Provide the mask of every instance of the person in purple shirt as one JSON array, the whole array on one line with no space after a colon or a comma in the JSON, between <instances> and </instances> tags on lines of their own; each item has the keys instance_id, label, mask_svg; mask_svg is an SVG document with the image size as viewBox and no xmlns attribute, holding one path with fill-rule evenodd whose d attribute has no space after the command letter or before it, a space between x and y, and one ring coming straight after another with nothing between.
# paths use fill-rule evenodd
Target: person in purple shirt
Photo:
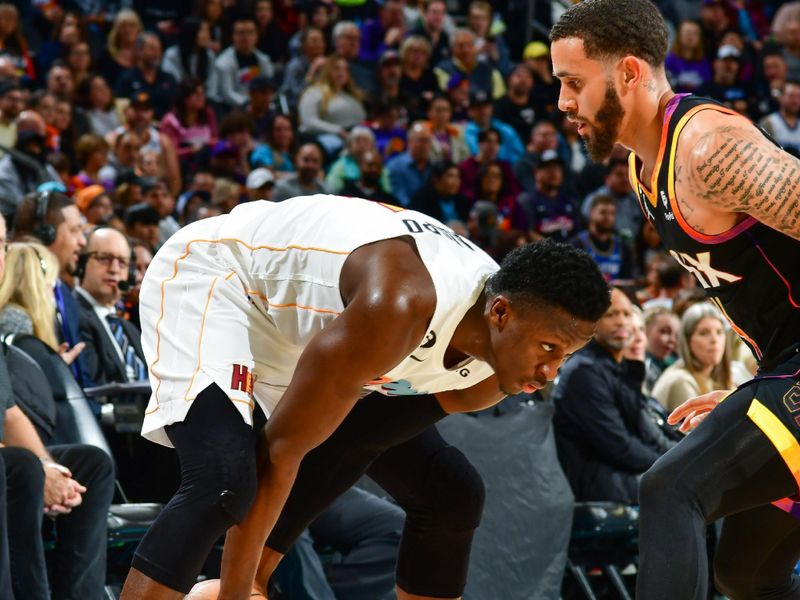
<instances>
[{"instance_id":1,"label":"person in purple shirt","mask_svg":"<svg viewBox=\"0 0 800 600\"><path fill-rule=\"evenodd\" d=\"M359 55L359 60L370 63L376 63L384 51L390 48L398 49L406 33L406 27L403 9L404 4L402 0L385 0L379 11L377 19L370 19L364 22L361 28L361 45Z\"/></svg>"},{"instance_id":2,"label":"person in purple shirt","mask_svg":"<svg viewBox=\"0 0 800 600\"><path fill-rule=\"evenodd\" d=\"M687 19L681 22L673 45L665 60L665 67L669 81L677 92L694 92L704 83L712 79L711 65L705 55L701 29L699 24L695 21Z\"/></svg>"}]
</instances>

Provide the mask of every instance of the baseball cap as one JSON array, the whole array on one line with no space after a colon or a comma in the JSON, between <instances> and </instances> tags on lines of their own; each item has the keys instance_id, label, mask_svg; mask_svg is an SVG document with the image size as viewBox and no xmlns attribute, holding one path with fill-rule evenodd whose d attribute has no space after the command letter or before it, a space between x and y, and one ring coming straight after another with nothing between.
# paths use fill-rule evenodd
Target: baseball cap
<instances>
[{"instance_id":1,"label":"baseball cap","mask_svg":"<svg viewBox=\"0 0 800 600\"><path fill-rule=\"evenodd\" d=\"M464 83L469 81L462 73L456 73L451 75L447 83L447 90L450 91L462 85Z\"/></svg>"},{"instance_id":2,"label":"baseball cap","mask_svg":"<svg viewBox=\"0 0 800 600\"><path fill-rule=\"evenodd\" d=\"M392 49L386 49L381 55L379 61L379 66L389 63L400 63L400 57L397 51Z\"/></svg>"},{"instance_id":3,"label":"baseball cap","mask_svg":"<svg viewBox=\"0 0 800 600\"><path fill-rule=\"evenodd\" d=\"M470 90L469 101L470 106L476 106L488 104L491 104L492 101L489 95L484 90L476 89L476 90Z\"/></svg>"},{"instance_id":4,"label":"baseball cap","mask_svg":"<svg viewBox=\"0 0 800 600\"><path fill-rule=\"evenodd\" d=\"M563 161L556 150L552 149L547 149L537 155L535 165L537 167L552 163L557 163L563 165Z\"/></svg>"},{"instance_id":5,"label":"baseball cap","mask_svg":"<svg viewBox=\"0 0 800 600\"><path fill-rule=\"evenodd\" d=\"M105 188L97 183L86 187L82 189L75 194L75 203L81 212L87 211L92 205L96 199L106 193Z\"/></svg>"},{"instance_id":6,"label":"baseball cap","mask_svg":"<svg viewBox=\"0 0 800 600\"><path fill-rule=\"evenodd\" d=\"M213 158L221 156L238 156L238 148L233 143L226 140L220 140L215 143L211 149L211 157Z\"/></svg>"},{"instance_id":7,"label":"baseball cap","mask_svg":"<svg viewBox=\"0 0 800 600\"><path fill-rule=\"evenodd\" d=\"M135 107L142 108L152 108L152 104L150 96L148 92L140 90L133 93L129 98L130 105Z\"/></svg>"},{"instance_id":8,"label":"baseball cap","mask_svg":"<svg viewBox=\"0 0 800 600\"><path fill-rule=\"evenodd\" d=\"M249 87L249 91L268 91L266 90L275 91L275 85L273 81L269 76L263 75L259 75L250 80Z\"/></svg>"},{"instance_id":9,"label":"baseball cap","mask_svg":"<svg viewBox=\"0 0 800 600\"><path fill-rule=\"evenodd\" d=\"M534 41L527 44L522 55L524 59L532 59L541 58L549 55L549 49L547 45L540 41Z\"/></svg>"},{"instance_id":10,"label":"baseball cap","mask_svg":"<svg viewBox=\"0 0 800 600\"><path fill-rule=\"evenodd\" d=\"M723 59L732 58L737 60L740 58L741 54L737 47L731 44L727 44L720 46L717 52L717 59Z\"/></svg>"},{"instance_id":11,"label":"baseball cap","mask_svg":"<svg viewBox=\"0 0 800 600\"><path fill-rule=\"evenodd\" d=\"M246 181L246 188L252 190L257 190L268 184L274 184L275 178L271 170L261 167L255 169L248 174Z\"/></svg>"}]
</instances>

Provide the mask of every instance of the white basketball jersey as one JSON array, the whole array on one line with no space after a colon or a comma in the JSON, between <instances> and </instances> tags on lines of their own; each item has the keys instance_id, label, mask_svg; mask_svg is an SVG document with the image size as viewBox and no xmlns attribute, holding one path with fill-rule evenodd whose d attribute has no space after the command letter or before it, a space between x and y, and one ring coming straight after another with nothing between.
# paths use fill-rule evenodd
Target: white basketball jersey
<instances>
[{"instance_id":1,"label":"white basketball jersey","mask_svg":"<svg viewBox=\"0 0 800 600\"><path fill-rule=\"evenodd\" d=\"M482 292L486 279L500 267L486 253L433 218L417 212L365 200L317 194L276 203L260 201L240 205L227 215L190 224L173 236L157 254L142 286L143 344L155 386L142 433L185 418L189 402L213 380L228 393L249 423L251 416L245 405L248 392L269 416L291 380L300 356L308 342L345 309L339 287L342 265L353 250L376 241L402 236L411 236L432 279L436 294L436 307L427 333L413 352L390 371L363 385L366 391L377 391L387 395L413 395L470 387L490 376L493 370L486 363L471 358L448 370L443 357L457 325ZM236 386L237 368L253 375L247 386ZM165 313L164 304L181 305L173 320ZM172 331L172 323L182 322L182 332ZM186 329L200 330L196 340ZM169 351L172 345L191 352Z\"/></svg>"}]
</instances>

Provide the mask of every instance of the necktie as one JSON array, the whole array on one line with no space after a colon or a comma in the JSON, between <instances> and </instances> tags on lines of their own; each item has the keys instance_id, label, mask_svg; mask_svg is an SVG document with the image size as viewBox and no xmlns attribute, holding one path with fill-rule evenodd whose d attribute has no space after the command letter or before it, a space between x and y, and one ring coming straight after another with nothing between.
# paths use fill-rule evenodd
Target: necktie
<instances>
[{"instance_id":1,"label":"necktie","mask_svg":"<svg viewBox=\"0 0 800 600\"><path fill-rule=\"evenodd\" d=\"M145 364L137 355L124 330L121 318L115 315L110 314L105 317L112 333L122 353L131 381L139 381L147 379L147 370Z\"/></svg>"}]
</instances>

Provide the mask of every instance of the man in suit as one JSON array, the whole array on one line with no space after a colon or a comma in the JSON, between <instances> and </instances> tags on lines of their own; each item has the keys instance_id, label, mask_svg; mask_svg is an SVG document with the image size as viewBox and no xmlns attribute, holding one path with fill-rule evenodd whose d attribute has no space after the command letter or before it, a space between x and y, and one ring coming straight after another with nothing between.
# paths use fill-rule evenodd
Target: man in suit
<instances>
[{"instance_id":1,"label":"man in suit","mask_svg":"<svg viewBox=\"0 0 800 600\"><path fill-rule=\"evenodd\" d=\"M76 288L76 296L80 312L80 338L87 344L84 352L87 369L93 381L99 384L114 382L124 383L146 379L147 375L140 339L141 334L135 326L117 315L117 305L122 299L122 287L127 288L131 255L131 248L125 236L117 230L110 228L100 228L91 233L79 261L80 286Z\"/></svg>"}]
</instances>

